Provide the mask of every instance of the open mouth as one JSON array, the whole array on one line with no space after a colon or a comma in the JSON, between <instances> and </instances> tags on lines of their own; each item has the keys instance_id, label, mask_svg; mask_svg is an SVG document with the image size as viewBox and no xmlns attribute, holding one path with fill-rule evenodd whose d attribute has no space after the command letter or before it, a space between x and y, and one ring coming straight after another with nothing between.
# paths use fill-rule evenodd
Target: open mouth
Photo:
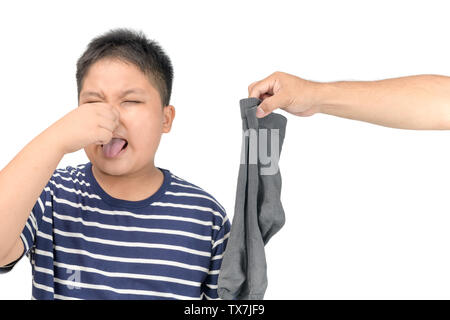
<instances>
[{"instance_id":1,"label":"open mouth","mask_svg":"<svg viewBox=\"0 0 450 320\"><path fill-rule=\"evenodd\" d=\"M125 143L121 149L121 150L125 149L128 145L128 141L126 139L122 139L126 142ZM102 143L101 145L102 149L104 145Z\"/></svg>"},{"instance_id":2,"label":"open mouth","mask_svg":"<svg viewBox=\"0 0 450 320\"><path fill-rule=\"evenodd\" d=\"M116 157L124 152L128 145L128 141L126 139L118 138L112 138L110 142L109 143L104 145L102 144L100 145L102 149L103 155L107 158L112 158Z\"/></svg>"}]
</instances>

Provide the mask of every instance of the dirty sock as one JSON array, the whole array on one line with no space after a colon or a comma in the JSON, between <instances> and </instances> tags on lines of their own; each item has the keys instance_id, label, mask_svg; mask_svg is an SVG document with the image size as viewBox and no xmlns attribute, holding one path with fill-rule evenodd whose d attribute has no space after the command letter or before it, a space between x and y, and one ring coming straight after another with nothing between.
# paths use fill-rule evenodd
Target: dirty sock
<instances>
[{"instance_id":1,"label":"dirty sock","mask_svg":"<svg viewBox=\"0 0 450 320\"><path fill-rule=\"evenodd\" d=\"M235 210L233 218L231 231L226 250L224 254L218 281L218 293L221 299L263 299L267 286L267 268L264 247L272 236L279 231L284 224L285 214L280 200L281 186L281 177L278 166L279 157L284 139L287 119L280 114L272 113L263 118L256 118L256 109L262 100L255 98L240 99L240 106L243 130L241 156L236 193Z\"/></svg>"}]
</instances>

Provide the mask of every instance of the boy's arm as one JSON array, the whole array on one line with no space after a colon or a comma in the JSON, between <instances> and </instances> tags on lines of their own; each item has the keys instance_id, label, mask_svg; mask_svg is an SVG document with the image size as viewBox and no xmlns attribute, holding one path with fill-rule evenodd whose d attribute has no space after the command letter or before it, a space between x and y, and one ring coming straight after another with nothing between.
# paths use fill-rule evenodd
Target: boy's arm
<instances>
[{"instance_id":1,"label":"boy's arm","mask_svg":"<svg viewBox=\"0 0 450 320\"><path fill-rule=\"evenodd\" d=\"M63 150L58 141L58 135L53 134L54 128L50 126L25 146L0 172L0 266L6 265L20 257L24 248L20 236L31 211L42 191L48 182L64 154Z\"/></svg>"},{"instance_id":2,"label":"boy's arm","mask_svg":"<svg viewBox=\"0 0 450 320\"><path fill-rule=\"evenodd\" d=\"M231 226L230 222L225 212L220 209L216 209L223 214L223 218L221 227L217 232L214 238L214 242L212 246L210 267L209 270L209 274L206 278L204 285L203 291L204 295L203 300L212 299L220 299L218 292L218 280L223 257L227 245L228 239L230 234Z\"/></svg>"},{"instance_id":3,"label":"boy's arm","mask_svg":"<svg viewBox=\"0 0 450 320\"><path fill-rule=\"evenodd\" d=\"M119 125L120 112L113 106L107 103L98 102L96 103L86 103L79 106L54 123L26 145L0 173L0 266L10 263L11 253L21 248L13 247L17 242L32 210L64 154L74 152L86 146L94 143L98 145L108 143L112 138L113 132Z\"/></svg>"},{"instance_id":4,"label":"boy's arm","mask_svg":"<svg viewBox=\"0 0 450 320\"><path fill-rule=\"evenodd\" d=\"M22 256L24 253L24 246L22 241L19 237L13 247L4 259L5 263L0 263L0 273L8 272Z\"/></svg>"},{"instance_id":5,"label":"boy's arm","mask_svg":"<svg viewBox=\"0 0 450 320\"><path fill-rule=\"evenodd\" d=\"M450 77L435 75L419 75L373 81L345 81L322 83L318 86L317 97L319 112L346 118L364 121L384 126L405 129L450 129Z\"/></svg>"}]
</instances>

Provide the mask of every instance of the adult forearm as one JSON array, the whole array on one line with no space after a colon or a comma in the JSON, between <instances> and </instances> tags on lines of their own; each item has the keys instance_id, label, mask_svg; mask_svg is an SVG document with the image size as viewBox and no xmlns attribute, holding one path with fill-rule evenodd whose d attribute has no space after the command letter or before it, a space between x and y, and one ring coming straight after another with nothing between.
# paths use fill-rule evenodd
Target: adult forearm
<instances>
[{"instance_id":1,"label":"adult forearm","mask_svg":"<svg viewBox=\"0 0 450 320\"><path fill-rule=\"evenodd\" d=\"M417 75L412 76L372 81L343 81L323 83L319 84L317 90L319 108L320 112L346 118L364 121L390 127L406 129L450 129L450 77L438 75Z\"/></svg>"}]
</instances>

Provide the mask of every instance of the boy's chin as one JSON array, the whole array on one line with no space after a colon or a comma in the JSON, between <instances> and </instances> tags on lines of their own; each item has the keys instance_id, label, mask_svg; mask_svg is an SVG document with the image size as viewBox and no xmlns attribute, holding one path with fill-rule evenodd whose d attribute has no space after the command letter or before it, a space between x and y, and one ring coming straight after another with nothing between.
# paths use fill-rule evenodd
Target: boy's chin
<instances>
[{"instance_id":1,"label":"boy's chin","mask_svg":"<svg viewBox=\"0 0 450 320\"><path fill-rule=\"evenodd\" d=\"M131 168L131 163L127 161L112 161L106 160L103 158L96 157L94 165L101 171L106 174L110 175L119 176L124 175L130 172Z\"/></svg>"}]
</instances>

